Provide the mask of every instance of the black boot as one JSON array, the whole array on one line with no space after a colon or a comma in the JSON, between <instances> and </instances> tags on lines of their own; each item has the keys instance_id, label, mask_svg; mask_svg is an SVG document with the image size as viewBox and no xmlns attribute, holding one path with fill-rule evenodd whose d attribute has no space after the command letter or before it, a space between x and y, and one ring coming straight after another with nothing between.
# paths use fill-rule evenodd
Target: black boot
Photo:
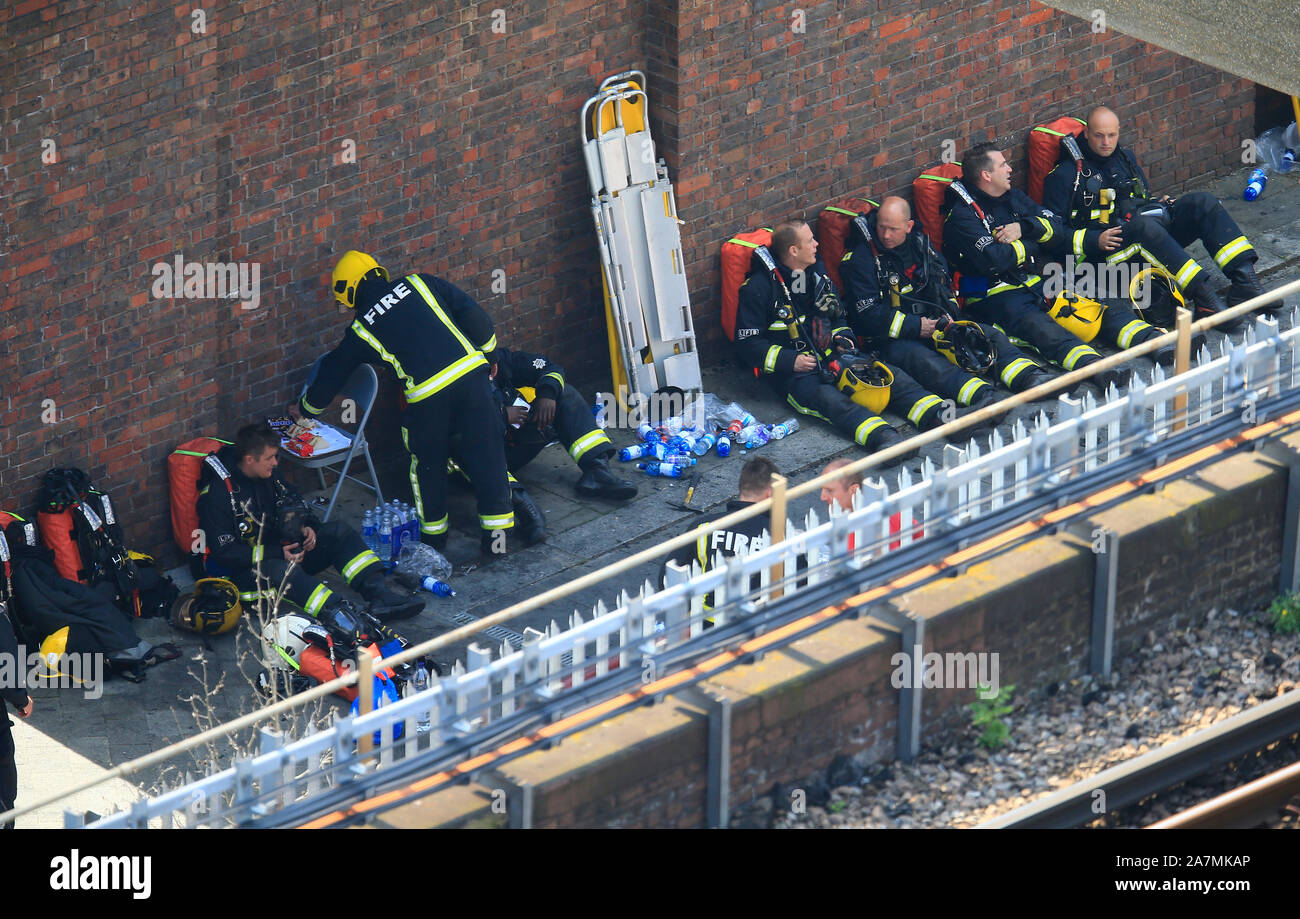
<instances>
[{"instance_id":1,"label":"black boot","mask_svg":"<svg viewBox=\"0 0 1300 919\"><path fill-rule=\"evenodd\" d=\"M506 557L509 550L509 537L513 530L514 529L487 530L482 531L478 564L485 564Z\"/></svg>"},{"instance_id":2,"label":"black boot","mask_svg":"<svg viewBox=\"0 0 1300 919\"><path fill-rule=\"evenodd\" d=\"M967 416L994 404L1001 400L992 386L981 389L980 393L968 408ZM968 428L955 436L965 439L974 434L986 432L996 427L1002 419L1002 415L996 415Z\"/></svg>"},{"instance_id":3,"label":"black boot","mask_svg":"<svg viewBox=\"0 0 1300 919\"><path fill-rule=\"evenodd\" d=\"M1231 284L1227 292L1227 306L1232 307L1265 293L1265 290L1255 274L1253 263L1248 257L1238 257L1226 272ZM1279 300L1261 307L1263 311L1274 312L1283 309L1284 303Z\"/></svg>"},{"instance_id":4,"label":"black boot","mask_svg":"<svg viewBox=\"0 0 1300 919\"><path fill-rule=\"evenodd\" d=\"M611 472L606 456L589 459L581 477L575 485L575 491L582 497L596 497L611 500L627 500L637 495L637 486L619 478Z\"/></svg>"},{"instance_id":5,"label":"black boot","mask_svg":"<svg viewBox=\"0 0 1300 919\"><path fill-rule=\"evenodd\" d=\"M867 441L864 447L871 453L879 452L903 442L904 438L898 434L892 426L885 424L874 429L867 437ZM882 463L879 468L886 469L893 468L917 455L914 450L888 461Z\"/></svg>"},{"instance_id":6,"label":"black boot","mask_svg":"<svg viewBox=\"0 0 1300 919\"><path fill-rule=\"evenodd\" d=\"M356 589L370 603L370 613L382 622L411 618L424 610L424 600L418 596L404 596L389 587L382 572L375 570L366 576L364 580L358 583Z\"/></svg>"},{"instance_id":7,"label":"black boot","mask_svg":"<svg viewBox=\"0 0 1300 919\"><path fill-rule=\"evenodd\" d=\"M1171 367L1176 363L1176 343L1158 348L1152 355L1154 362L1162 366ZM1206 337L1204 333L1198 332L1192 336L1190 348L1190 355L1194 359L1200 348L1206 344Z\"/></svg>"},{"instance_id":8,"label":"black boot","mask_svg":"<svg viewBox=\"0 0 1300 919\"><path fill-rule=\"evenodd\" d=\"M524 488L519 485L512 485L511 490L512 504L515 516L515 525L514 530L521 544L529 546L544 540L547 536L544 515Z\"/></svg>"},{"instance_id":9,"label":"black boot","mask_svg":"<svg viewBox=\"0 0 1300 919\"><path fill-rule=\"evenodd\" d=\"M1014 391L1018 393L1034 388L1054 379L1054 375L1041 368L1032 368L1024 371L1015 378L1016 387ZM1055 399L1063 390L1057 390L1038 397L1038 399Z\"/></svg>"},{"instance_id":10,"label":"black boot","mask_svg":"<svg viewBox=\"0 0 1300 919\"><path fill-rule=\"evenodd\" d=\"M421 542L427 545L441 553L445 553L448 539L448 534L445 532L438 534L429 534L421 533Z\"/></svg>"},{"instance_id":11,"label":"black boot","mask_svg":"<svg viewBox=\"0 0 1300 919\"><path fill-rule=\"evenodd\" d=\"M1086 382L1092 385L1104 396L1112 382L1119 393L1123 394L1130 378L1130 371L1120 368L1103 371L1087 378Z\"/></svg>"},{"instance_id":12,"label":"black boot","mask_svg":"<svg viewBox=\"0 0 1300 919\"><path fill-rule=\"evenodd\" d=\"M1229 308L1211 285L1208 273L1203 270L1193 281L1185 292L1193 309L1193 320L1199 320L1225 311ZM1241 327L1241 319L1215 326L1219 330L1225 332L1235 331Z\"/></svg>"}]
</instances>

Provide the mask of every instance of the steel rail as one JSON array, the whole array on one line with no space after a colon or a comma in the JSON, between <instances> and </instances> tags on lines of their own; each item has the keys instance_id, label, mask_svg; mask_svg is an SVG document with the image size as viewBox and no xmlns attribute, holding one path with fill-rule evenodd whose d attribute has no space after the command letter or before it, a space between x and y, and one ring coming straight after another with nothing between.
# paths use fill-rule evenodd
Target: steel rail
<instances>
[{"instance_id":1,"label":"steel rail","mask_svg":"<svg viewBox=\"0 0 1300 919\"><path fill-rule=\"evenodd\" d=\"M1094 808L1099 800L1098 791L1104 793L1104 813L1112 812L1216 768L1267 745L1300 733L1300 692L1292 692L1253 707L1219 723L1106 770L1080 782L978 825L982 829L1057 829L1081 827L1099 818Z\"/></svg>"},{"instance_id":2,"label":"steel rail","mask_svg":"<svg viewBox=\"0 0 1300 919\"><path fill-rule=\"evenodd\" d=\"M1288 766L1150 825L1145 829L1190 829L1213 828L1242 829L1254 827L1272 817L1285 805L1300 794L1300 761Z\"/></svg>"}]
</instances>

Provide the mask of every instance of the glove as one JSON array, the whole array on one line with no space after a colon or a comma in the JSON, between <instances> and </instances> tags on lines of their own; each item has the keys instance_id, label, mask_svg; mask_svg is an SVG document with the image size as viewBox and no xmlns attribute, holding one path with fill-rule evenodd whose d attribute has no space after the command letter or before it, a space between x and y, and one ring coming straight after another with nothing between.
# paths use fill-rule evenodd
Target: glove
<instances>
[{"instance_id":1,"label":"glove","mask_svg":"<svg viewBox=\"0 0 1300 919\"><path fill-rule=\"evenodd\" d=\"M828 284L817 299L814 305L817 312L823 316L830 317L839 315L840 311L840 303L837 295L832 287Z\"/></svg>"},{"instance_id":2,"label":"glove","mask_svg":"<svg viewBox=\"0 0 1300 919\"><path fill-rule=\"evenodd\" d=\"M834 336L831 343L838 351L851 351L856 350L857 344L855 340L845 335L842 334Z\"/></svg>"}]
</instances>

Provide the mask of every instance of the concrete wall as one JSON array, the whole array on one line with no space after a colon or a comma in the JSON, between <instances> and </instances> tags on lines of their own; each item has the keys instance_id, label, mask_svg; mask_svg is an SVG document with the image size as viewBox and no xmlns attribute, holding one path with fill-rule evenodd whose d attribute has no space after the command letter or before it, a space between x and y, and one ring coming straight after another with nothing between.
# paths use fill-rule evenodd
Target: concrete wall
<instances>
[{"instance_id":1,"label":"concrete wall","mask_svg":"<svg viewBox=\"0 0 1300 919\"><path fill-rule=\"evenodd\" d=\"M1149 629L1185 628L1197 624L1211 607L1250 609L1277 595L1287 475L1285 469L1252 453L1219 461L1191 480L1173 482L1157 494L1137 496L1086 521L1082 535L1042 536L964 572L908 592L893 602L926 620L926 652L997 652L1001 685L1016 684L1018 696L1087 673L1093 574L1096 562L1088 536L1098 526L1120 535L1115 658L1132 653ZM738 666L701 684L710 693L732 699L731 800L733 814L772 792L776 784L801 783L843 755L863 765L894 758L899 691L891 685L891 656L901 649L897 635L864 619L843 621L746 666ZM534 826L703 826L707 722L704 710L684 697L670 696L661 704L632 711L571 737L552 750L529 754L501 768L509 781L533 786ZM485 796L460 787L382 816L382 823L397 827L503 822L484 805ZM924 745L973 747L976 738L965 706L974 698L971 689L932 689L923 694Z\"/></svg>"},{"instance_id":2,"label":"concrete wall","mask_svg":"<svg viewBox=\"0 0 1300 919\"><path fill-rule=\"evenodd\" d=\"M734 231L852 193L899 191L952 140L958 150L992 136L1017 147L1033 122L1103 97L1119 111L1154 183L1171 191L1233 167L1254 123L1250 84L1030 2L892 4L819 2L794 5L633 0L351 3L340 0L256 0L204 4L201 24L190 8L144 0L100 3L27 0L0 9L0 207L5 215L0 270L0 427L0 506L28 509L41 473L56 463L82 466L113 493L135 544L157 550L167 534L163 460L175 443L197 433L228 433L251 417L278 412L343 327L327 289L331 265L346 248L362 247L396 270L423 269L444 275L473 293L497 317L502 341L550 353L577 379L603 385L608 373L594 242L578 140L577 111L603 76L635 66L649 73L652 123L678 191L690 287L705 360L719 356L717 250ZM154 266L180 255L189 261L258 264L262 298L253 311L229 301L154 298ZM400 462L391 386L371 427L380 455ZM504 271L505 292L491 288L496 269Z\"/></svg>"}]
</instances>

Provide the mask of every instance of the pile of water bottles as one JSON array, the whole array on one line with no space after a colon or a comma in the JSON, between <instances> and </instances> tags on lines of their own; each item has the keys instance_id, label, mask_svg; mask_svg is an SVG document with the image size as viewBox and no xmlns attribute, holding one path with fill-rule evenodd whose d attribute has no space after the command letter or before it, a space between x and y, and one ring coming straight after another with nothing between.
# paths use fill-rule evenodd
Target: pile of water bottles
<instances>
[{"instance_id":1,"label":"pile of water bottles","mask_svg":"<svg viewBox=\"0 0 1300 919\"><path fill-rule=\"evenodd\" d=\"M1256 200L1262 193L1267 182L1269 173L1285 174L1295 168L1297 154L1300 150L1300 132L1295 121L1285 128L1279 127L1270 128L1255 140L1256 160L1258 165L1250 174L1247 185L1243 192L1243 198L1248 201Z\"/></svg>"},{"instance_id":2,"label":"pile of water bottles","mask_svg":"<svg viewBox=\"0 0 1300 919\"><path fill-rule=\"evenodd\" d=\"M800 425L795 417L777 424L763 424L736 402L724 403L712 394L704 394L698 415L704 416L702 422L690 425L680 416L670 417L657 427L644 422L637 427L639 442L620 451L619 459L625 462L640 460L636 467L653 476L680 477L701 458L713 451L720 457L729 456L735 443L749 450L757 449L774 440L779 440L797 431Z\"/></svg>"},{"instance_id":3,"label":"pile of water bottles","mask_svg":"<svg viewBox=\"0 0 1300 919\"><path fill-rule=\"evenodd\" d=\"M455 597L456 593L447 582L453 567L442 554L421 542L419 517L414 507L394 499L387 505L379 504L364 513L361 528L363 541L395 576L399 582L412 589L423 589L440 596Z\"/></svg>"}]
</instances>

